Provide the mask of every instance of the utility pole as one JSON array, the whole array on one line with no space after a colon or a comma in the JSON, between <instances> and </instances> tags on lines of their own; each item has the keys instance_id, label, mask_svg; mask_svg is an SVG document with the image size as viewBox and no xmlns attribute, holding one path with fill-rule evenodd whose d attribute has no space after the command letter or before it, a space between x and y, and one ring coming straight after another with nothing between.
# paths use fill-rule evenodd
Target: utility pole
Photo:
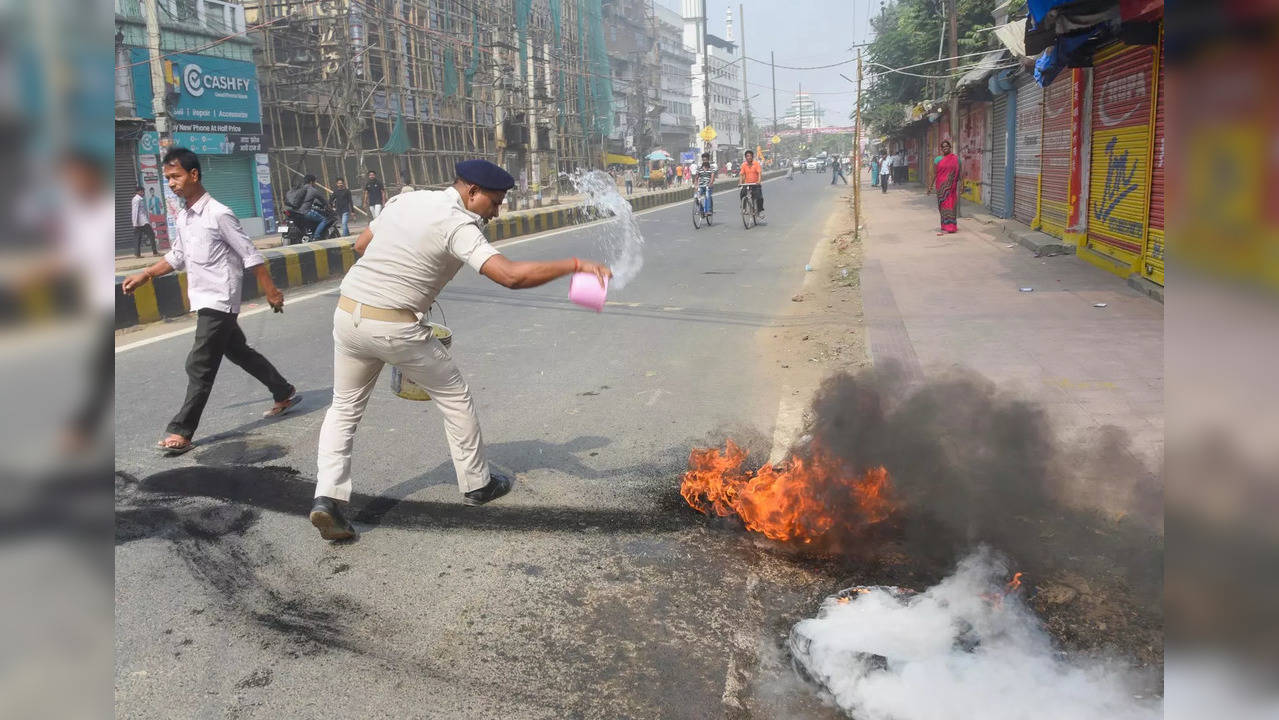
<instances>
[{"instance_id":1,"label":"utility pole","mask_svg":"<svg viewBox=\"0 0 1279 720\"><path fill-rule=\"evenodd\" d=\"M860 241L861 217L862 213L860 188L862 174L861 165L862 161L861 126L861 92L863 72L862 67L862 51L859 47L857 60L858 66L856 102L855 108L854 169L855 178L853 191L854 195L855 225L854 237Z\"/></svg>"},{"instance_id":2,"label":"utility pole","mask_svg":"<svg viewBox=\"0 0 1279 720\"><path fill-rule=\"evenodd\" d=\"M536 202L537 208L541 206L542 199L538 129L538 119L536 91L536 64L530 32L525 39L527 94L526 120L529 134L529 144L526 163L528 176L529 197L526 203L526 208Z\"/></svg>"},{"instance_id":3,"label":"utility pole","mask_svg":"<svg viewBox=\"0 0 1279 720\"><path fill-rule=\"evenodd\" d=\"M158 0L145 0L148 55L152 89L152 100L156 131L160 139L160 149L167 152L172 143L170 120L165 96L166 86L160 53L161 39Z\"/></svg>"},{"instance_id":4,"label":"utility pole","mask_svg":"<svg viewBox=\"0 0 1279 720\"><path fill-rule=\"evenodd\" d=\"M956 91L957 80L956 73L958 65L957 33L957 6L958 0L949 0L949 24L950 72L951 76L948 83L948 87L950 94L950 121L951 143L957 146L957 130L959 126L958 113L958 97Z\"/></svg>"},{"instance_id":5,"label":"utility pole","mask_svg":"<svg viewBox=\"0 0 1279 720\"><path fill-rule=\"evenodd\" d=\"M744 149L750 148L749 133L752 124L747 79L747 64L745 42L744 5L739 5L739 23L741 39L741 58L742 86L745 115L745 125L742 129L742 141Z\"/></svg>"},{"instance_id":6,"label":"utility pole","mask_svg":"<svg viewBox=\"0 0 1279 720\"><path fill-rule=\"evenodd\" d=\"M505 69L503 65L504 52L502 51L501 32L497 31L499 40L494 49L493 58L495 142L496 156L496 163L505 169L506 140L505 131L506 110L504 101L505 93ZM510 193L512 199L516 193Z\"/></svg>"},{"instance_id":7,"label":"utility pole","mask_svg":"<svg viewBox=\"0 0 1279 720\"><path fill-rule=\"evenodd\" d=\"M549 133L551 164L553 170L552 178L554 197L554 204L558 205L560 200L559 193L559 147L560 117L558 112L551 112L554 122L554 129ZM552 84L551 49L549 43L544 43L543 49L545 92L546 102L550 103L560 100L552 95Z\"/></svg>"},{"instance_id":8,"label":"utility pole","mask_svg":"<svg viewBox=\"0 0 1279 720\"><path fill-rule=\"evenodd\" d=\"M775 63L775 55L773 51L770 51L770 61L772 84L772 126L774 135L777 131L777 115L776 92Z\"/></svg>"},{"instance_id":9,"label":"utility pole","mask_svg":"<svg viewBox=\"0 0 1279 720\"><path fill-rule=\"evenodd\" d=\"M703 53L703 99L706 127L713 127L710 110L711 106L709 47L707 42L708 22L706 0L701 0L701 25L700 36ZM712 142L704 139L704 152L712 152ZM716 159L712 156L713 164Z\"/></svg>"}]
</instances>

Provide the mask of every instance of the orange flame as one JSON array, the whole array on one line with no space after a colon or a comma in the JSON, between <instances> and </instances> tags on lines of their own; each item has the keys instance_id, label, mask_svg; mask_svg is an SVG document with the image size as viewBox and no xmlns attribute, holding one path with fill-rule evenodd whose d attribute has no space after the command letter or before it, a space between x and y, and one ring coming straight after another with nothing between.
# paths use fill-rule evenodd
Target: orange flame
<instances>
[{"instance_id":1,"label":"orange flame","mask_svg":"<svg viewBox=\"0 0 1279 720\"><path fill-rule=\"evenodd\" d=\"M1005 587L1004 595L1006 595L1017 591L1021 587L1022 583L1021 579L1024 574L1021 572L1016 572L1011 580Z\"/></svg>"},{"instance_id":2,"label":"orange flame","mask_svg":"<svg viewBox=\"0 0 1279 720\"><path fill-rule=\"evenodd\" d=\"M890 499L891 490L887 470L882 467L872 468L861 476L848 472L844 465L816 447L810 459L791 456L780 470L768 464L753 472L743 468L747 453L729 439L722 453L718 448L696 449L690 452L689 467L681 485L681 495L698 512L720 516L740 516L747 528L776 540L797 540L807 543L825 534L839 523L858 519L867 523L877 523L887 518L896 507Z\"/></svg>"}]
</instances>

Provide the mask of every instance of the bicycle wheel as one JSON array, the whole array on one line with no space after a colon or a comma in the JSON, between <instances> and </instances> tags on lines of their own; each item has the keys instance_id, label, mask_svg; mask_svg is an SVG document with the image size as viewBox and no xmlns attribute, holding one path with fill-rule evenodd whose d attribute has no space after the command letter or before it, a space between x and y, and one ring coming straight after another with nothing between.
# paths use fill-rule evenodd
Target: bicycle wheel
<instances>
[{"instance_id":1,"label":"bicycle wheel","mask_svg":"<svg viewBox=\"0 0 1279 720\"><path fill-rule=\"evenodd\" d=\"M696 230L701 228L702 213L697 200L695 198L693 205L693 225Z\"/></svg>"},{"instance_id":2,"label":"bicycle wheel","mask_svg":"<svg viewBox=\"0 0 1279 720\"><path fill-rule=\"evenodd\" d=\"M754 214L752 199L748 196L742 198L741 205L742 203L742 221L745 229L749 230L752 227Z\"/></svg>"}]
</instances>

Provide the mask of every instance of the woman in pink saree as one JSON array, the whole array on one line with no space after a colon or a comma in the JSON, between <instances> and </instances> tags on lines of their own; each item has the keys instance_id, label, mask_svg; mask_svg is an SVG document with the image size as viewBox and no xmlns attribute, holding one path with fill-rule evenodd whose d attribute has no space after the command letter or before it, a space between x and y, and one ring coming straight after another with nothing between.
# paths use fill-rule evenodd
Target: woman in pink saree
<instances>
[{"instance_id":1,"label":"woman in pink saree","mask_svg":"<svg viewBox=\"0 0 1279 720\"><path fill-rule=\"evenodd\" d=\"M940 216L941 231L945 233L955 233L957 229L958 193L960 174L960 164L957 156L952 153L951 142L943 140L940 145L942 156L936 165L935 185Z\"/></svg>"}]
</instances>

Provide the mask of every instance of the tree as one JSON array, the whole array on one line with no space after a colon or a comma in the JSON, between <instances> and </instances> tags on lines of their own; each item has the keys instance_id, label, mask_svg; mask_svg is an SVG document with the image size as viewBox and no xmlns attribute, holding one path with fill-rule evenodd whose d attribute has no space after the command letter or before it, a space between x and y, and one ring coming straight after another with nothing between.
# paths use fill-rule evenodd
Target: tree
<instances>
[{"instance_id":1,"label":"tree","mask_svg":"<svg viewBox=\"0 0 1279 720\"><path fill-rule=\"evenodd\" d=\"M862 120L879 134L892 135L905 125L905 111L921 101L942 98L946 91L946 80L918 76L940 76L949 74L949 59L937 61L939 43L947 20L946 3L953 0L895 0L871 20L875 38L866 51L868 86L862 97ZM999 0L958 0L958 54L963 55L988 48L992 34L984 30L992 24L992 13ZM979 58L960 58L961 73L964 66ZM943 42L942 58L948 58L947 45ZM884 68L909 68L899 72L889 72Z\"/></svg>"}]
</instances>

